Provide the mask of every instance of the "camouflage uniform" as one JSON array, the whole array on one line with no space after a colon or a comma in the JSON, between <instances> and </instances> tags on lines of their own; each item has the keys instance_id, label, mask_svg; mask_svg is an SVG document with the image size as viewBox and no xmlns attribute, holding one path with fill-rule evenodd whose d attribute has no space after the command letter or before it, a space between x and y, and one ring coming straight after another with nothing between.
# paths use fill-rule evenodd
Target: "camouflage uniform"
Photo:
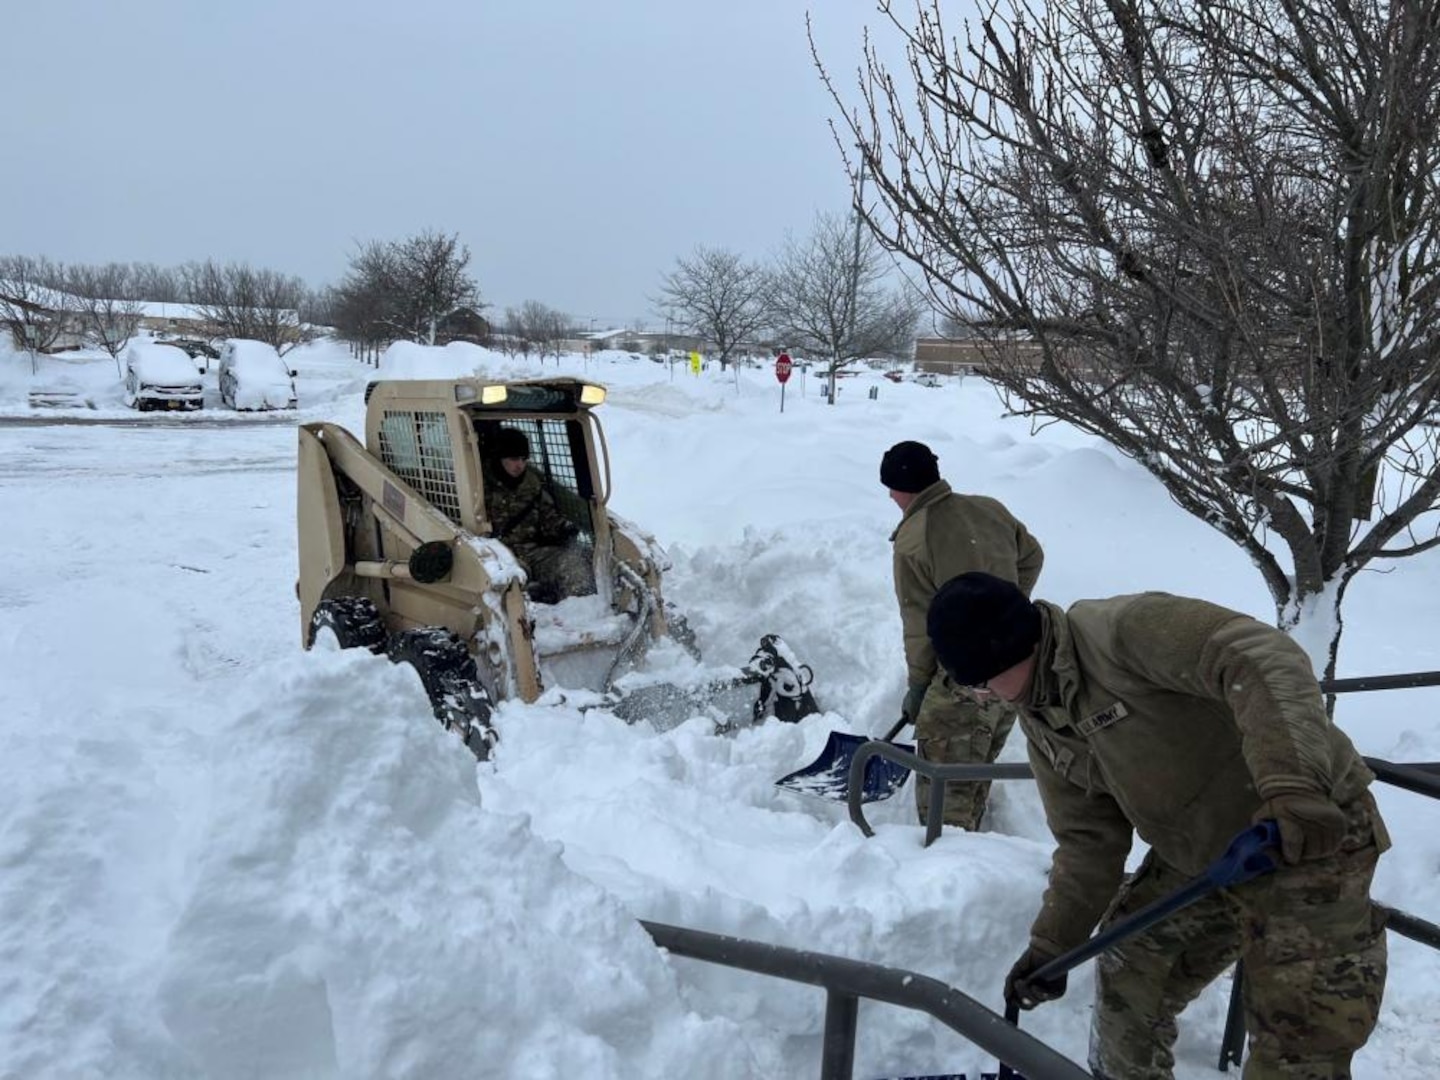
<instances>
[{"instance_id":1,"label":"camouflage uniform","mask_svg":"<svg viewBox=\"0 0 1440 1080\"><path fill-rule=\"evenodd\" d=\"M997 701L983 704L955 686L939 667L926 631L926 612L936 591L951 578L968 571L983 571L1017 584L1028 597L1039 575L1044 557L1040 544L999 501L984 496L956 494L943 479L918 492L892 535L894 583L901 614L909 686L928 685L914 724L917 749L923 759L947 764L994 762L1014 723L1014 710ZM950 782L943 806L943 823L971 830L978 828L988 799L989 782ZM917 775L915 793L920 822L925 823L929 797L929 780Z\"/></svg>"},{"instance_id":2,"label":"camouflage uniform","mask_svg":"<svg viewBox=\"0 0 1440 1080\"><path fill-rule=\"evenodd\" d=\"M486 486L487 511L492 527L492 536L506 544L525 568L533 589L543 596L554 599L594 592L593 570L587 550L576 542L578 527L561 513L535 470L529 467L513 482L498 466Z\"/></svg>"},{"instance_id":3,"label":"camouflage uniform","mask_svg":"<svg viewBox=\"0 0 1440 1080\"><path fill-rule=\"evenodd\" d=\"M1244 958L1244 1002L1251 1043L1244 1080L1346 1080L1353 1052L1365 1043L1376 1021L1386 974L1385 930L1368 896L1376 860L1390 841L1367 787L1374 778L1346 736L1328 720L1309 659L1286 635L1245 616L1201 601L1150 593L1074 604L1067 612L1041 602L1042 634L1032 688L1019 716L1056 847L1043 905L1031 929L1031 948L1055 956L1083 942L1097 921L1122 918L1199 874L1262 810L1263 801L1288 794L1314 794L1342 808L1347 830L1337 853L1282 866L1272 874L1211 896L1105 954L1099 962L1091 1055L1091 1071L1105 1080L1169 1080L1177 1014L1237 958ZM1123 868L1135 832L1152 847L1139 872L1122 886Z\"/></svg>"}]
</instances>

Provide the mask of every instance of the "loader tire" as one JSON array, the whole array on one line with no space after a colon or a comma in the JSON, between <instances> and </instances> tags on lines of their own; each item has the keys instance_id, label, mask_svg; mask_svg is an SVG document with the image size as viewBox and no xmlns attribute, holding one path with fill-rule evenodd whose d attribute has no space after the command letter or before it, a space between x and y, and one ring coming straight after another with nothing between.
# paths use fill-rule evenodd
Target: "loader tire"
<instances>
[{"instance_id":1,"label":"loader tire","mask_svg":"<svg viewBox=\"0 0 1440 1080\"><path fill-rule=\"evenodd\" d=\"M342 649L365 648L375 653L385 652L387 634L377 608L370 599L362 597L337 597L322 601L314 611L309 625L308 646L313 647L320 632L329 629Z\"/></svg>"},{"instance_id":2,"label":"loader tire","mask_svg":"<svg viewBox=\"0 0 1440 1080\"><path fill-rule=\"evenodd\" d=\"M488 760L496 735L490 724L493 703L478 675L474 659L460 639L450 631L435 627L422 627L404 631L392 637L386 650L392 662L409 664L416 670L424 686L435 716L447 730L455 732L480 761Z\"/></svg>"}]
</instances>

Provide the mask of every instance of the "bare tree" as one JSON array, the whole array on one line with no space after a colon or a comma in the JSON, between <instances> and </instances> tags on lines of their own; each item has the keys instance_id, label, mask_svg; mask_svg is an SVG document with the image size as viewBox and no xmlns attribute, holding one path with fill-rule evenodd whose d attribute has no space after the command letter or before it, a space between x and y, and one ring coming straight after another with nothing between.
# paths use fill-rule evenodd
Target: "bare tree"
<instances>
[{"instance_id":1,"label":"bare tree","mask_svg":"<svg viewBox=\"0 0 1440 1080\"><path fill-rule=\"evenodd\" d=\"M558 362L565 339L569 336L572 320L570 316L535 300L527 300L518 308L507 308L504 315L500 345L507 354L513 356L518 353L528 358L532 350L537 352L542 363L547 354L554 356Z\"/></svg>"},{"instance_id":2,"label":"bare tree","mask_svg":"<svg viewBox=\"0 0 1440 1080\"><path fill-rule=\"evenodd\" d=\"M531 335L532 329L523 309L507 308L504 314L502 326L502 348L508 356L514 357L517 353L528 359L531 351L535 349L537 344Z\"/></svg>"},{"instance_id":3,"label":"bare tree","mask_svg":"<svg viewBox=\"0 0 1440 1080\"><path fill-rule=\"evenodd\" d=\"M352 257L346 277L333 293L334 323L341 336L364 347L378 347L401 338L409 340L409 332L402 324L398 298L401 288L393 244L373 241L358 248Z\"/></svg>"},{"instance_id":4,"label":"bare tree","mask_svg":"<svg viewBox=\"0 0 1440 1080\"><path fill-rule=\"evenodd\" d=\"M8 329L18 347L30 351L32 374L38 370L37 353L49 351L75 323L74 301L62 288L65 274L64 267L43 257L8 256L0 258L0 325Z\"/></svg>"},{"instance_id":5,"label":"bare tree","mask_svg":"<svg viewBox=\"0 0 1440 1080\"><path fill-rule=\"evenodd\" d=\"M1267 582L1281 627L1298 630L1328 675L1335 672L1345 588L1362 568L1440 545L1440 428L1434 427L1440 392L1440 0L1254 0L1076 0L1067 4L995 3L958 43L943 27L937 0L925 0L910 23L878 4L902 38L908 63L900 78L869 48L860 72L859 109L850 113L841 147L859 140L862 168L877 179L881 204L865 214L877 237L921 271L939 308L992 340L991 374L1016 412L1064 419L1105 439L1154 473L1177 503L1243 548Z\"/></svg>"},{"instance_id":6,"label":"bare tree","mask_svg":"<svg viewBox=\"0 0 1440 1080\"><path fill-rule=\"evenodd\" d=\"M529 338L535 343L542 361L547 353L553 355L558 364L563 343L567 335L567 330L572 320L569 316L538 301L530 300L521 305L520 316L528 331Z\"/></svg>"},{"instance_id":7,"label":"bare tree","mask_svg":"<svg viewBox=\"0 0 1440 1080\"><path fill-rule=\"evenodd\" d=\"M920 306L916 299L888 285L891 262L869 231L859 232L843 217L819 213L812 233L804 240L788 239L774 272L770 289L769 314L774 333L787 346L824 365L829 382L829 399L833 405L836 376L866 358L907 356L912 348Z\"/></svg>"},{"instance_id":8,"label":"bare tree","mask_svg":"<svg viewBox=\"0 0 1440 1080\"><path fill-rule=\"evenodd\" d=\"M128 290L121 298L125 299L166 303L182 303L182 292L179 274L173 269L150 263L137 263L129 264L127 276Z\"/></svg>"},{"instance_id":9,"label":"bare tree","mask_svg":"<svg viewBox=\"0 0 1440 1080\"><path fill-rule=\"evenodd\" d=\"M86 333L115 360L118 376L123 377L119 356L138 330L144 308L140 300L130 299L134 288L130 267L124 264L111 263L103 266L72 265L66 275L66 291L72 295Z\"/></svg>"},{"instance_id":10,"label":"bare tree","mask_svg":"<svg viewBox=\"0 0 1440 1080\"><path fill-rule=\"evenodd\" d=\"M337 291L332 287L313 289L307 287L299 303L298 314L302 325L319 328L332 328L336 326L336 314L338 299Z\"/></svg>"},{"instance_id":11,"label":"bare tree","mask_svg":"<svg viewBox=\"0 0 1440 1080\"><path fill-rule=\"evenodd\" d=\"M690 256L677 258L675 268L663 277L659 304L675 314L679 330L696 335L713 344L723 372L739 345L751 342L767 322L768 276L761 265L745 261L739 254L723 249L697 246Z\"/></svg>"},{"instance_id":12,"label":"bare tree","mask_svg":"<svg viewBox=\"0 0 1440 1080\"><path fill-rule=\"evenodd\" d=\"M478 287L468 273L469 250L453 235L424 232L402 241L370 242L356 249L346 277L337 290L338 307L344 314L335 325L353 340L376 341L408 340L434 345L440 322L459 309L481 310Z\"/></svg>"},{"instance_id":13,"label":"bare tree","mask_svg":"<svg viewBox=\"0 0 1440 1080\"><path fill-rule=\"evenodd\" d=\"M468 247L458 242L458 234L448 235L427 231L402 241L396 250L396 259L406 301L407 315L426 344L434 345L438 320L462 305L477 307L478 288L467 272L470 256Z\"/></svg>"},{"instance_id":14,"label":"bare tree","mask_svg":"<svg viewBox=\"0 0 1440 1080\"><path fill-rule=\"evenodd\" d=\"M217 337L246 338L268 342L282 354L308 338L308 333L300 323L298 310L306 295L306 286L301 279L266 269L255 269L243 263L218 264L212 260L188 264L180 270L185 299L212 328Z\"/></svg>"}]
</instances>

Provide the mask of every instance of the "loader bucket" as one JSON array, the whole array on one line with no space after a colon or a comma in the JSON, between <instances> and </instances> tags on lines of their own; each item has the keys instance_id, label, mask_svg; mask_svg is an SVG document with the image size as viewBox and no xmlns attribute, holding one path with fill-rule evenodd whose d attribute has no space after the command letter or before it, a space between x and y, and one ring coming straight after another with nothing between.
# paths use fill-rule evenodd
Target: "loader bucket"
<instances>
[{"instance_id":1,"label":"loader bucket","mask_svg":"<svg viewBox=\"0 0 1440 1080\"><path fill-rule=\"evenodd\" d=\"M855 754L862 745L874 740L870 737L832 731L821 754L810 764L777 780L777 786L803 794L840 801L847 801L850 767ZM866 763L861 801L865 803L885 800L902 787L911 772L907 767L876 755ZM913 752L913 747L907 744L893 743L900 749Z\"/></svg>"},{"instance_id":2,"label":"loader bucket","mask_svg":"<svg viewBox=\"0 0 1440 1080\"><path fill-rule=\"evenodd\" d=\"M809 666L798 661L789 646L778 635L765 635L748 662L726 674L692 686L658 683L618 682L606 696L604 705L629 724L644 720L664 732L694 715L730 713L729 717L717 718L716 733L727 733L774 716L778 721L794 723L820 711L812 690L813 674ZM744 717L729 708L735 691L753 689L756 697Z\"/></svg>"}]
</instances>

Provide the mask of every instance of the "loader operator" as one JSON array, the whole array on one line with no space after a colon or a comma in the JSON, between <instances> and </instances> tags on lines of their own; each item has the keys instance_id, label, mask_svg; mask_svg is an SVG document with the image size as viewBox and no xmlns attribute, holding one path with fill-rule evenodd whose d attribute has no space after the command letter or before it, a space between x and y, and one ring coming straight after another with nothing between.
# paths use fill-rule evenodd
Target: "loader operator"
<instances>
[{"instance_id":1,"label":"loader operator","mask_svg":"<svg viewBox=\"0 0 1440 1080\"><path fill-rule=\"evenodd\" d=\"M529 467L530 447L527 435L517 428L498 427L490 447L495 464L490 473L485 496L493 537L508 546L525 569L529 580L526 593L538 603L553 604L568 596L593 592L593 572L587 552L577 542L578 526L562 514L537 472Z\"/></svg>"},{"instance_id":2,"label":"loader operator","mask_svg":"<svg viewBox=\"0 0 1440 1080\"><path fill-rule=\"evenodd\" d=\"M956 682L1017 705L1040 795L1056 845L1045 894L1027 948L1006 979L1006 1002L1026 1009L1064 994L1066 978L1029 979L1038 966L1084 942L1098 920L1112 923L1173 892L1222 854L1231 838L1257 820L1274 819L1282 839L1275 872L1213 893L1099 955L1090 1055L1090 1070L1101 1080L1170 1080L1179 1011L1238 958L1243 959L1243 994L1250 1049L1243 1080L1349 1080L1352 1056L1367 1040L1377 1020L1388 966L1383 918L1368 895L1376 863L1390 839L1368 788L1374 777L1349 740L1330 720L1309 659L1290 637L1271 626L1204 601L1154 592L1077 602L1068 609L1030 600L1013 583L972 572L944 584L929 610L927 629L939 660ZM1121 883L1133 833L1151 846L1137 873Z\"/></svg>"},{"instance_id":3,"label":"loader operator","mask_svg":"<svg viewBox=\"0 0 1440 1080\"><path fill-rule=\"evenodd\" d=\"M1037 581L1044 559L1041 545L998 499L957 493L939 475L937 457L922 443L907 440L891 447L882 458L879 477L903 515L892 536L894 584L901 615L908 684L901 715L914 725L918 756L941 764L986 763L995 761L1014 723L1013 709L992 700L983 703L955 686L938 665L926 633L926 612L938 589L951 578L966 571L983 570L1016 583L1027 596ZM986 808L990 784L985 782L948 782L943 805L943 823L972 831L978 829ZM920 822L926 824L930 780L917 774L915 794Z\"/></svg>"}]
</instances>

